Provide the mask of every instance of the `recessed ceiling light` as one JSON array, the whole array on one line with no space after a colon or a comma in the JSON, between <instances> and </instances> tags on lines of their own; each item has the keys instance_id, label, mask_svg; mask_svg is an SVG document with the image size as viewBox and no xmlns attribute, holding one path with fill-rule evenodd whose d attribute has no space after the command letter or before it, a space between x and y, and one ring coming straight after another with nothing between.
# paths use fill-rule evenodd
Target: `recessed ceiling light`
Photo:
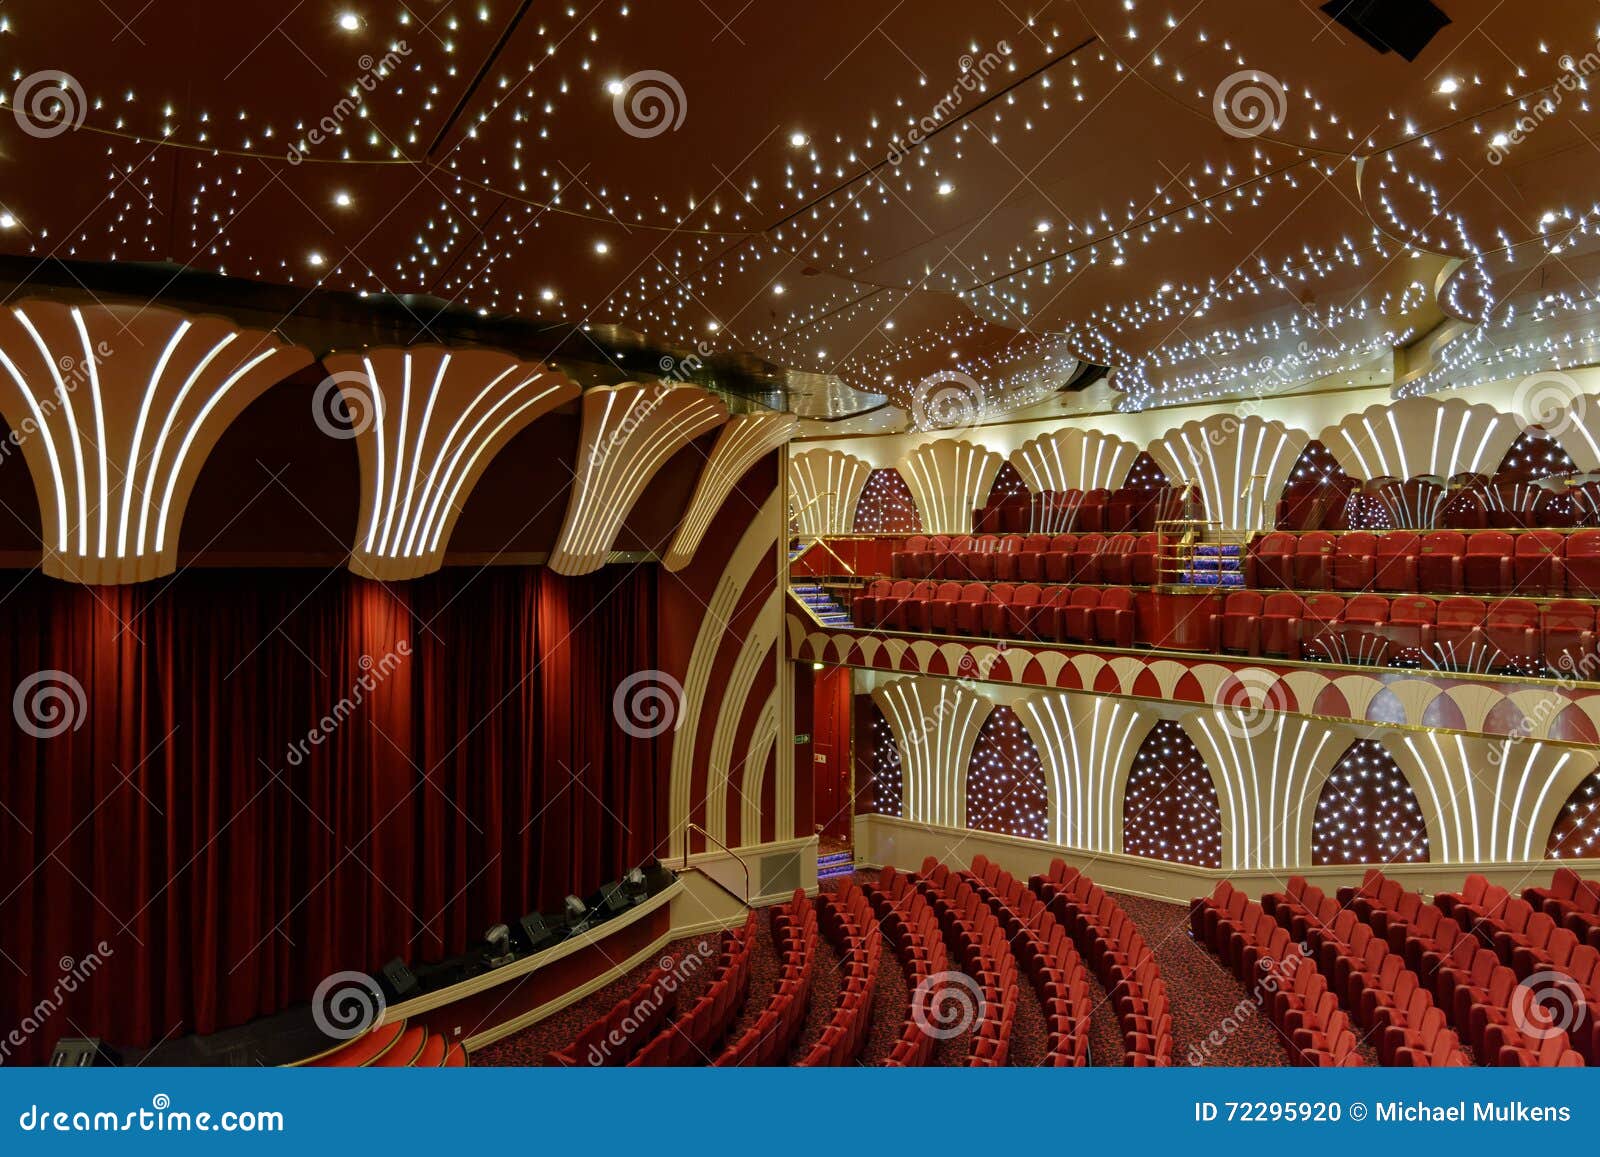
<instances>
[{"instance_id":1,"label":"recessed ceiling light","mask_svg":"<svg viewBox=\"0 0 1600 1157\"><path fill-rule=\"evenodd\" d=\"M540 296L543 301L552 302L557 298L554 289L546 288L540 291Z\"/></svg>"},{"instance_id":2,"label":"recessed ceiling light","mask_svg":"<svg viewBox=\"0 0 1600 1157\"><path fill-rule=\"evenodd\" d=\"M606 84L606 90L613 95L620 95L625 91L625 87L621 80L613 79Z\"/></svg>"},{"instance_id":3,"label":"recessed ceiling light","mask_svg":"<svg viewBox=\"0 0 1600 1157\"><path fill-rule=\"evenodd\" d=\"M1459 81L1456 78L1447 76L1441 79L1437 87L1436 91L1441 94L1447 95L1455 93L1460 87Z\"/></svg>"},{"instance_id":4,"label":"recessed ceiling light","mask_svg":"<svg viewBox=\"0 0 1600 1157\"><path fill-rule=\"evenodd\" d=\"M11 229L16 227L18 222L14 215L9 212L0 213L0 228L7 229Z\"/></svg>"},{"instance_id":5,"label":"recessed ceiling light","mask_svg":"<svg viewBox=\"0 0 1600 1157\"><path fill-rule=\"evenodd\" d=\"M342 207L349 207L352 203L352 199L349 193L345 191L337 191L334 196L334 201L337 206Z\"/></svg>"},{"instance_id":6,"label":"recessed ceiling light","mask_svg":"<svg viewBox=\"0 0 1600 1157\"><path fill-rule=\"evenodd\" d=\"M895 328L895 324L892 320L886 322L884 326L885 330L892 330Z\"/></svg>"},{"instance_id":7,"label":"recessed ceiling light","mask_svg":"<svg viewBox=\"0 0 1600 1157\"><path fill-rule=\"evenodd\" d=\"M1040 233L1047 233L1052 227L1052 223L1047 220L1040 220L1036 226L1036 231Z\"/></svg>"},{"instance_id":8,"label":"recessed ceiling light","mask_svg":"<svg viewBox=\"0 0 1600 1157\"><path fill-rule=\"evenodd\" d=\"M1503 148L1510 144L1510 138L1504 133L1494 134L1489 143L1496 148Z\"/></svg>"},{"instance_id":9,"label":"recessed ceiling light","mask_svg":"<svg viewBox=\"0 0 1600 1157\"><path fill-rule=\"evenodd\" d=\"M953 193L954 187L951 182L946 181L939 183L936 190L939 195L943 196L947 196Z\"/></svg>"},{"instance_id":10,"label":"recessed ceiling light","mask_svg":"<svg viewBox=\"0 0 1600 1157\"><path fill-rule=\"evenodd\" d=\"M325 263L325 257L319 252L312 251L308 256L308 263L314 267L322 267Z\"/></svg>"},{"instance_id":11,"label":"recessed ceiling light","mask_svg":"<svg viewBox=\"0 0 1600 1157\"><path fill-rule=\"evenodd\" d=\"M720 323L714 320L707 322L707 329L711 332L718 332L720 329Z\"/></svg>"},{"instance_id":12,"label":"recessed ceiling light","mask_svg":"<svg viewBox=\"0 0 1600 1157\"><path fill-rule=\"evenodd\" d=\"M784 286L780 283L774 284L772 291L776 295L782 296L785 291Z\"/></svg>"},{"instance_id":13,"label":"recessed ceiling light","mask_svg":"<svg viewBox=\"0 0 1600 1157\"><path fill-rule=\"evenodd\" d=\"M795 131L790 134L789 141L790 145L795 148L802 148L807 144L809 139L805 133L799 131Z\"/></svg>"},{"instance_id":14,"label":"recessed ceiling light","mask_svg":"<svg viewBox=\"0 0 1600 1157\"><path fill-rule=\"evenodd\" d=\"M362 22L359 16L353 12L347 11L340 14L338 21L339 27L345 31L354 32L361 28Z\"/></svg>"},{"instance_id":15,"label":"recessed ceiling light","mask_svg":"<svg viewBox=\"0 0 1600 1157\"><path fill-rule=\"evenodd\" d=\"M599 240L594 243L594 250L597 254L602 255L609 253L609 246L607 242L603 240Z\"/></svg>"}]
</instances>

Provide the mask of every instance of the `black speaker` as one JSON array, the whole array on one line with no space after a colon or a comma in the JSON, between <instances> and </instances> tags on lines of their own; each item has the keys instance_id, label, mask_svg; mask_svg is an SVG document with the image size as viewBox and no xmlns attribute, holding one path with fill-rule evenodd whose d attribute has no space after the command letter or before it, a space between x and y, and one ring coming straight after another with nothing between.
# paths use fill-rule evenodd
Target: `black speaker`
<instances>
[{"instance_id":1,"label":"black speaker","mask_svg":"<svg viewBox=\"0 0 1600 1157\"><path fill-rule=\"evenodd\" d=\"M635 899L621 879L605 884L590 900L588 904L592 919L603 920L622 912L633 906Z\"/></svg>"},{"instance_id":2,"label":"black speaker","mask_svg":"<svg viewBox=\"0 0 1600 1157\"><path fill-rule=\"evenodd\" d=\"M419 985L415 975L403 959L396 957L383 966L382 973L383 980L395 999L404 999L418 993Z\"/></svg>"},{"instance_id":3,"label":"black speaker","mask_svg":"<svg viewBox=\"0 0 1600 1157\"><path fill-rule=\"evenodd\" d=\"M537 952L556 943L560 938L560 932L549 925L540 913L530 913L519 920L518 925L527 951Z\"/></svg>"},{"instance_id":4,"label":"black speaker","mask_svg":"<svg viewBox=\"0 0 1600 1157\"><path fill-rule=\"evenodd\" d=\"M1334 21L1355 34L1380 53L1396 52L1412 63L1438 32L1451 22L1450 18L1430 0L1330 0L1321 7Z\"/></svg>"},{"instance_id":5,"label":"black speaker","mask_svg":"<svg viewBox=\"0 0 1600 1157\"><path fill-rule=\"evenodd\" d=\"M56 1043L49 1061L50 1067L94 1067L115 1065L117 1059L113 1051L107 1048L99 1038L62 1038Z\"/></svg>"}]
</instances>

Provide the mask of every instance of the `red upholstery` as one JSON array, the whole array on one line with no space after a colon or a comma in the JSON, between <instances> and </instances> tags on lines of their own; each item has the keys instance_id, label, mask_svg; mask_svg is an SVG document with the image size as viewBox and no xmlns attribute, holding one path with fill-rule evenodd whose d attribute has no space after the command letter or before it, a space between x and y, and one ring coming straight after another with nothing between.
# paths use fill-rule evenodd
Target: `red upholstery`
<instances>
[{"instance_id":1,"label":"red upholstery","mask_svg":"<svg viewBox=\"0 0 1600 1157\"><path fill-rule=\"evenodd\" d=\"M1105 591L1099 605L1093 612L1095 641L1103 645L1122 647L1132 647L1134 642L1134 595L1130 589L1120 587Z\"/></svg>"},{"instance_id":2,"label":"red upholstery","mask_svg":"<svg viewBox=\"0 0 1600 1157\"><path fill-rule=\"evenodd\" d=\"M1135 585L1155 585L1160 581L1159 574L1160 535L1151 532L1141 534L1137 537L1134 549L1129 559L1129 582Z\"/></svg>"},{"instance_id":3,"label":"red upholstery","mask_svg":"<svg viewBox=\"0 0 1600 1157\"><path fill-rule=\"evenodd\" d=\"M1345 599L1339 595L1323 593L1306 596L1300 631L1300 657L1323 660L1343 661L1337 628L1345 608Z\"/></svg>"},{"instance_id":4,"label":"red upholstery","mask_svg":"<svg viewBox=\"0 0 1600 1157\"><path fill-rule=\"evenodd\" d=\"M1100 581L1107 584L1124 585L1132 582L1131 573L1132 553L1138 539L1131 533L1117 533L1109 536L1100 555Z\"/></svg>"},{"instance_id":5,"label":"red upholstery","mask_svg":"<svg viewBox=\"0 0 1600 1157\"><path fill-rule=\"evenodd\" d=\"M1568 600L1553 602L1544 611L1542 623L1544 661L1547 668L1572 678L1593 679L1600 664L1600 656L1596 656L1595 609L1591 604Z\"/></svg>"},{"instance_id":6,"label":"red upholstery","mask_svg":"<svg viewBox=\"0 0 1600 1157\"><path fill-rule=\"evenodd\" d=\"M1338 536L1330 566L1331 586L1340 590L1364 590L1372 584L1374 577L1377 536L1369 532L1357 531Z\"/></svg>"},{"instance_id":7,"label":"red upholstery","mask_svg":"<svg viewBox=\"0 0 1600 1157\"><path fill-rule=\"evenodd\" d=\"M1014 577L1020 581L1037 583L1047 581L1045 569L1045 556L1051 546L1051 536L1043 534L1030 534L1022 540L1020 551L1011 565L1014 569Z\"/></svg>"},{"instance_id":8,"label":"red upholstery","mask_svg":"<svg viewBox=\"0 0 1600 1157\"><path fill-rule=\"evenodd\" d=\"M1019 568L1019 560L1025 541L1022 535L1009 534L1000 538L994 545L994 553L990 564L994 578L1003 581L1020 581Z\"/></svg>"},{"instance_id":9,"label":"red upholstery","mask_svg":"<svg viewBox=\"0 0 1600 1157\"><path fill-rule=\"evenodd\" d=\"M1267 533L1256 540L1246 560L1246 584L1253 588L1288 588L1295 586L1294 559L1297 547L1297 535L1277 531Z\"/></svg>"},{"instance_id":10,"label":"red upholstery","mask_svg":"<svg viewBox=\"0 0 1600 1157\"><path fill-rule=\"evenodd\" d=\"M954 632L957 609L961 600L962 584L952 581L939 583L932 597L924 602L920 609L922 625L921 629L926 633L948 634Z\"/></svg>"},{"instance_id":11,"label":"red upholstery","mask_svg":"<svg viewBox=\"0 0 1600 1157\"><path fill-rule=\"evenodd\" d=\"M1300 627L1305 605L1301 596L1294 593L1282 592L1269 595L1265 598L1259 624L1259 638L1260 654L1283 658L1298 657L1300 652Z\"/></svg>"},{"instance_id":12,"label":"red upholstery","mask_svg":"<svg viewBox=\"0 0 1600 1157\"><path fill-rule=\"evenodd\" d=\"M1072 557L1071 581L1078 583L1097 583L1101 581L1100 570L1100 556L1105 546L1106 540L1104 535L1096 533L1087 533L1079 538Z\"/></svg>"},{"instance_id":13,"label":"red upholstery","mask_svg":"<svg viewBox=\"0 0 1600 1157\"><path fill-rule=\"evenodd\" d=\"M1409 592L1417 590L1417 567L1421 546L1421 536L1411 531L1394 531L1382 535L1377 542L1375 552L1375 569L1372 585L1375 590L1391 592Z\"/></svg>"},{"instance_id":14,"label":"red upholstery","mask_svg":"<svg viewBox=\"0 0 1600 1157\"><path fill-rule=\"evenodd\" d=\"M1466 536L1457 531L1430 531L1421 536L1416 572L1417 589L1425 591L1455 592L1463 589L1462 576L1463 558L1466 551Z\"/></svg>"},{"instance_id":15,"label":"red upholstery","mask_svg":"<svg viewBox=\"0 0 1600 1157\"><path fill-rule=\"evenodd\" d=\"M1225 597L1221 613L1213 616L1212 637L1220 651L1257 656L1260 652L1260 620L1265 600L1261 594L1251 591L1235 591Z\"/></svg>"},{"instance_id":16,"label":"red upholstery","mask_svg":"<svg viewBox=\"0 0 1600 1157\"><path fill-rule=\"evenodd\" d=\"M1465 589L1478 593L1499 594L1509 593L1513 582L1512 560L1514 545L1512 536L1502 531L1481 531L1467 537L1467 547L1463 560L1463 577Z\"/></svg>"},{"instance_id":17,"label":"red upholstery","mask_svg":"<svg viewBox=\"0 0 1600 1157\"><path fill-rule=\"evenodd\" d=\"M1528 530L1516 536L1513 564L1514 591L1521 596L1559 595L1565 588L1563 561L1565 540L1563 535L1547 530Z\"/></svg>"},{"instance_id":18,"label":"red upholstery","mask_svg":"<svg viewBox=\"0 0 1600 1157\"><path fill-rule=\"evenodd\" d=\"M1567 591L1574 596L1589 598L1600 597L1600 530L1586 529L1573 532L1567 539L1563 565Z\"/></svg>"},{"instance_id":19,"label":"red upholstery","mask_svg":"<svg viewBox=\"0 0 1600 1157\"><path fill-rule=\"evenodd\" d=\"M1325 590L1331 588L1330 562L1336 546L1336 536L1328 532L1317 531L1299 535L1294 562L1294 585L1301 590Z\"/></svg>"},{"instance_id":20,"label":"red upholstery","mask_svg":"<svg viewBox=\"0 0 1600 1157\"><path fill-rule=\"evenodd\" d=\"M1430 662L1436 666L1455 669L1480 670L1487 654L1488 643L1483 633L1483 624L1487 614L1487 607L1481 599L1464 596L1443 599L1438 606Z\"/></svg>"},{"instance_id":21,"label":"red upholstery","mask_svg":"<svg viewBox=\"0 0 1600 1157\"><path fill-rule=\"evenodd\" d=\"M1378 594L1357 594L1347 602L1332 633L1338 638L1337 657L1344 662L1381 664L1387 662L1390 643L1382 629L1389 619L1390 600Z\"/></svg>"},{"instance_id":22,"label":"red upholstery","mask_svg":"<svg viewBox=\"0 0 1600 1157\"><path fill-rule=\"evenodd\" d=\"M1071 533L1054 535L1044 559L1046 580L1055 583L1072 581L1072 558L1077 546L1077 536Z\"/></svg>"},{"instance_id":23,"label":"red upholstery","mask_svg":"<svg viewBox=\"0 0 1600 1157\"><path fill-rule=\"evenodd\" d=\"M919 577L925 573L925 569L929 564L929 540L927 536L913 535L906 539L904 549L893 553L891 557L892 575L897 578L908 577Z\"/></svg>"},{"instance_id":24,"label":"red upholstery","mask_svg":"<svg viewBox=\"0 0 1600 1157\"><path fill-rule=\"evenodd\" d=\"M1390 604L1388 634L1391 641L1390 662L1411 665L1419 665L1433 644L1433 626L1438 611L1434 599L1423 596L1408 596L1394 599Z\"/></svg>"},{"instance_id":25,"label":"red upholstery","mask_svg":"<svg viewBox=\"0 0 1600 1157\"><path fill-rule=\"evenodd\" d=\"M1078 509L1074 527L1076 531L1091 533L1107 530L1107 507L1111 493L1105 489L1094 489L1084 493L1082 502Z\"/></svg>"},{"instance_id":26,"label":"red upholstery","mask_svg":"<svg viewBox=\"0 0 1600 1157\"><path fill-rule=\"evenodd\" d=\"M1536 604L1527 599L1510 598L1497 601L1490 605L1485 621L1484 634L1490 649L1489 663L1493 669L1526 674L1537 674L1543 667L1539 629L1540 614Z\"/></svg>"},{"instance_id":27,"label":"red upholstery","mask_svg":"<svg viewBox=\"0 0 1600 1157\"><path fill-rule=\"evenodd\" d=\"M1100 605L1102 593L1098 587L1080 587L1072 590L1069 602L1062 607L1057 621L1060 641L1086 644L1094 642L1092 610Z\"/></svg>"}]
</instances>

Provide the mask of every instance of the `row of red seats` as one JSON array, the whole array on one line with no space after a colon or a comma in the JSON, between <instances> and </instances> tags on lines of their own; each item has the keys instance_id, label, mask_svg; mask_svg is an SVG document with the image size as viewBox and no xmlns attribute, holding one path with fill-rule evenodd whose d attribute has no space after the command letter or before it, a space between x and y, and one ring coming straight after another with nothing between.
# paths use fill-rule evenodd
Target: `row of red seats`
<instances>
[{"instance_id":1,"label":"row of red seats","mask_svg":"<svg viewBox=\"0 0 1600 1157\"><path fill-rule=\"evenodd\" d=\"M966 880L952 873L934 858L928 856L914 882L932 906L947 940L956 947L966 983L976 984L979 996L966 1064L970 1067L1003 1067L1007 1062L1018 1000L1016 962L997 917ZM950 993L933 992L930 1007L947 1014L954 1009L959 1017L968 1009L974 995L954 976L945 982ZM937 1013L929 1023L939 1027L944 1019Z\"/></svg>"},{"instance_id":2,"label":"row of red seats","mask_svg":"<svg viewBox=\"0 0 1600 1157\"><path fill-rule=\"evenodd\" d=\"M890 1067L919 1067L929 1065L936 1040L922 1028L931 1021L932 978L948 971L948 953L933 908L908 877L890 866L883 869L879 887L866 890L883 931L904 966L910 995L910 1004L898 1038L884 1064Z\"/></svg>"},{"instance_id":3,"label":"row of red seats","mask_svg":"<svg viewBox=\"0 0 1600 1157\"><path fill-rule=\"evenodd\" d=\"M816 954L818 927L816 911L801 889L796 890L790 902L772 909L773 938L778 947L781 968L775 990L755 1021L717 1056L713 1063L717 1067L771 1067L784 1061L805 1024Z\"/></svg>"},{"instance_id":4,"label":"row of red seats","mask_svg":"<svg viewBox=\"0 0 1600 1157\"><path fill-rule=\"evenodd\" d=\"M1154 533L1079 534L1074 533L1014 535L912 535L906 539L903 548L890 556L894 578L933 579L962 582L981 581L1136 584L1147 585L1157 582L1160 536Z\"/></svg>"},{"instance_id":5,"label":"row of red seats","mask_svg":"<svg viewBox=\"0 0 1600 1157\"><path fill-rule=\"evenodd\" d=\"M1192 936L1229 964L1240 981L1250 985L1264 985L1263 972L1272 972L1278 980L1272 989L1259 989L1262 1006L1289 1042L1291 1059L1298 1064L1313 1067L1358 1067L1364 1065L1349 1018L1324 972L1300 950L1286 929L1260 905L1226 880L1219 882L1212 895L1191 901L1189 921Z\"/></svg>"},{"instance_id":6,"label":"row of red seats","mask_svg":"<svg viewBox=\"0 0 1600 1157\"><path fill-rule=\"evenodd\" d=\"M1489 601L1466 595L1437 600L1420 595L1404 596L1276 593L1266 595L1244 590L1225 596L1220 614L1213 615L1211 633L1216 651L1281 658L1527 674L1586 671L1592 665L1596 638L1596 607L1566 599L1542 606L1528 599L1508 598Z\"/></svg>"},{"instance_id":7,"label":"row of red seats","mask_svg":"<svg viewBox=\"0 0 1600 1157\"><path fill-rule=\"evenodd\" d=\"M1089 532L1152 529L1159 520L1181 517L1190 488L1166 486L1140 487L1134 486L1111 491L1104 489L1047 491L1007 499L974 511L974 526L982 532L1025 532L1031 529Z\"/></svg>"},{"instance_id":8,"label":"row of red seats","mask_svg":"<svg viewBox=\"0 0 1600 1157\"><path fill-rule=\"evenodd\" d=\"M1351 909L1348 889L1331 898L1299 877L1291 877L1287 891L1262 896L1263 908L1278 925L1299 937L1315 955L1318 966L1359 1022L1375 1034L1380 1058L1385 1064L1413 1067L1455 1067L1470 1063L1455 1033L1449 1028L1446 1010L1435 1004L1433 992L1416 970L1409 965L1401 944L1390 945L1382 920L1375 924L1366 918L1370 913Z\"/></svg>"},{"instance_id":9,"label":"row of red seats","mask_svg":"<svg viewBox=\"0 0 1600 1157\"><path fill-rule=\"evenodd\" d=\"M871 906L861 889L846 880L835 893L820 893L817 899L818 923L822 933L839 952L839 971L842 981L838 1001L827 1025L807 1052L795 1063L801 1067L841 1067L854 1063L864 1046L868 1035L881 958L883 938Z\"/></svg>"},{"instance_id":10,"label":"row of red seats","mask_svg":"<svg viewBox=\"0 0 1600 1157\"><path fill-rule=\"evenodd\" d=\"M1495 482L1480 473L1461 473L1447 480L1420 477L1403 481L1388 476L1357 484L1353 478L1337 481L1319 477L1289 482L1277 508L1277 525L1284 529L1346 529L1351 521L1376 508L1392 525L1453 527L1458 529L1591 526L1600 512L1600 483L1591 482L1559 492L1530 481Z\"/></svg>"},{"instance_id":11,"label":"row of red seats","mask_svg":"<svg viewBox=\"0 0 1600 1157\"><path fill-rule=\"evenodd\" d=\"M658 1035L645 1045L629 1064L641 1067L679 1067L702 1064L710 1057L742 1010L748 997L752 948L756 937L756 913L752 910L739 928L720 934L718 957L707 989L688 1009L672 1019Z\"/></svg>"},{"instance_id":12,"label":"row of red seats","mask_svg":"<svg viewBox=\"0 0 1600 1157\"><path fill-rule=\"evenodd\" d=\"M443 1035L431 1032L424 1026L409 1026L404 1019L379 1025L329 1052L306 1062L307 1067L468 1067L466 1048L460 1043L450 1044Z\"/></svg>"},{"instance_id":13,"label":"row of red seats","mask_svg":"<svg viewBox=\"0 0 1600 1157\"><path fill-rule=\"evenodd\" d=\"M1173 1058L1172 1021L1167 992L1152 951L1120 905L1089 878L1060 860L1053 861L1047 874L1030 879L1030 885L1062 923L1096 973L1113 1004L1123 1036L1126 1065L1169 1067Z\"/></svg>"},{"instance_id":14,"label":"row of red seats","mask_svg":"<svg viewBox=\"0 0 1600 1157\"><path fill-rule=\"evenodd\" d=\"M1045 1017L1047 1036L1044 1065L1048 1067L1085 1067L1090 1063L1089 1042L1093 1006L1085 963L1060 923L1033 891L980 853L964 876L1004 925L1010 937L1012 949L1032 983Z\"/></svg>"},{"instance_id":15,"label":"row of red seats","mask_svg":"<svg viewBox=\"0 0 1600 1157\"><path fill-rule=\"evenodd\" d=\"M1458 531L1325 532L1269 532L1252 541L1243 562L1247 587L1310 590L1370 590L1393 593L1438 591L1549 596L1566 593L1594 598L1600 590L1600 530L1590 529L1564 534L1549 530L1530 530L1515 534L1497 530L1462 533Z\"/></svg>"},{"instance_id":16,"label":"row of red seats","mask_svg":"<svg viewBox=\"0 0 1600 1157\"><path fill-rule=\"evenodd\" d=\"M854 627L901 630L924 634L961 634L1128 647L1134 643L1134 592L1129 588L1043 587L1032 584L935 583L878 579L857 595L851 607Z\"/></svg>"},{"instance_id":17,"label":"row of red seats","mask_svg":"<svg viewBox=\"0 0 1600 1157\"><path fill-rule=\"evenodd\" d=\"M587 1065L592 1067L625 1065L653 1038L657 1036L677 1009L679 992L677 982L668 980L667 971L657 966L629 993L603 1015L589 1025L566 1047L548 1053L546 1065L569 1067Z\"/></svg>"},{"instance_id":18,"label":"row of red seats","mask_svg":"<svg viewBox=\"0 0 1600 1157\"><path fill-rule=\"evenodd\" d=\"M1292 1059L1301 1064L1319 1067L1343 1067L1364 1065L1347 1015L1322 973L1263 908L1224 880L1210 896L1192 902L1190 912L1191 934L1231 965L1241 981L1260 986L1259 1000L1289 1042ZM1273 973L1271 986L1261 974Z\"/></svg>"},{"instance_id":19,"label":"row of red seats","mask_svg":"<svg viewBox=\"0 0 1600 1157\"><path fill-rule=\"evenodd\" d=\"M1556 869L1549 887L1532 886L1523 890L1523 898L1573 932L1586 944L1600 950L1600 881L1580 877L1572 870L1565 867Z\"/></svg>"}]
</instances>

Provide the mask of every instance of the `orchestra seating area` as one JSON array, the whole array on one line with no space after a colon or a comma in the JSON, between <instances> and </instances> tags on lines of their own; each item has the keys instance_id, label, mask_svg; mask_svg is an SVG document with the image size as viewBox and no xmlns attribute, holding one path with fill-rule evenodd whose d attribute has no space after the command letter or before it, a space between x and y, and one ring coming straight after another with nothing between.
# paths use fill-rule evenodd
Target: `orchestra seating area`
<instances>
[{"instance_id":1,"label":"orchestra seating area","mask_svg":"<svg viewBox=\"0 0 1600 1157\"><path fill-rule=\"evenodd\" d=\"M1564 533L1551 530L1307 533L1267 532L1235 550L1242 588L1216 591L1211 603L1183 613L1200 618L1193 633L1215 654L1535 676L1591 673L1600 604L1600 529ZM1130 648L1145 643L1150 633L1144 620L1163 564L1160 534L1112 535L908 536L892 553L894 576L872 579L853 598L852 622L859 629L996 638L1082 646Z\"/></svg>"}]
</instances>

